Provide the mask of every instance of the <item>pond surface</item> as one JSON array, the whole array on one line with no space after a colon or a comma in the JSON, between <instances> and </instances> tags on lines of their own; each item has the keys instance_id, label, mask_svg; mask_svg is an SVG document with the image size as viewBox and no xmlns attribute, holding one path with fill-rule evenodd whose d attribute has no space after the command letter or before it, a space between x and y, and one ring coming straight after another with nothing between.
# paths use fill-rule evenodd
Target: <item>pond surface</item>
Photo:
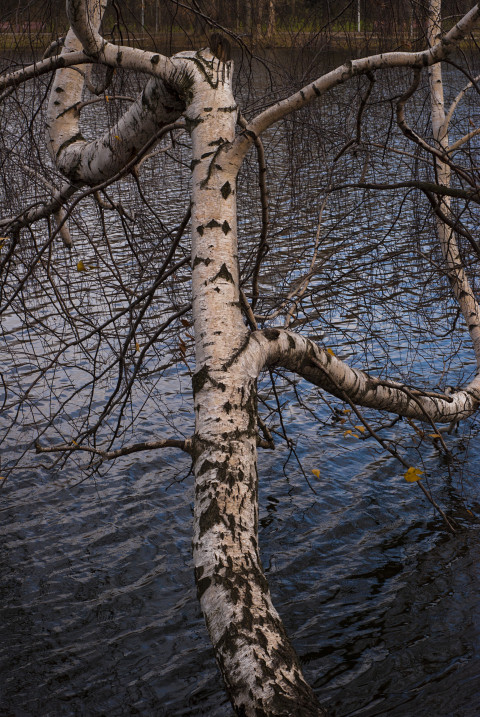
<instances>
[{"instance_id":1,"label":"pond surface","mask_svg":"<svg viewBox=\"0 0 480 717\"><path fill-rule=\"evenodd\" d=\"M476 419L445 439L456 460L449 467L434 441L420 441L405 421L384 429L411 465L422 465L437 501L458 523L456 535L450 535L416 486L405 483L402 466L372 441L355 436L357 419L338 401L333 412L318 391L305 383L279 380L279 394L288 435L294 440L297 459L280 441L277 450L260 452L260 548L273 597L310 681L325 707L337 716L472 717L480 713L480 490L478 479L480 454ZM15 467L0 493L0 671L0 714L20 716L103 715L231 715L196 597L191 554L193 483L189 461L182 452L142 453L121 459L98 474L83 476L81 463L53 469L30 449L37 423L84 379L90 360L71 349L55 376L39 386L27 408L6 410L2 417L2 470ZM427 270L414 251L416 241L427 242L431 232L411 201L391 194L369 197L352 193L327 205L320 249L321 266L296 321L307 333L355 364L398 378L408 372L412 382L431 388L462 382L472 371L472 356L462 328L447 335L456 309L433 282L427 299L420 280ZM313 149L307 166L293 166L286 150L289 141L299 148L320 119L307 115L299 126L270 133L267 154L272 185L271 250L262 281L261 311L274 313L275 303L268 294L286 288L308 267L326 175ZM176 365L133 395L134 440L191 430L190 377L184 364ZM99 260L77 224L74 255L58 255L55 266L88 316L104 316L104 301L123 300L108 283L107 263L89 281L74 269L79 258ZM20 393L39 359L54 348L12 311L3 318L3 354L19 356L19 367L4 364L7 384ZM177 190L168 187L179 166L160 158L166 177L157 212L175 225L185 206L186 169ZM258 236L258 208L253 211L252 170L247 167L240 189L240 227L245 236ZM134 274L119 220L113 221L108 235L121 270ZM84 414L85 403L68 403L69 417L60 414L53 427L63 438ZM347 93L336 96L323 111L326 124L345 110L352 98ZM48 327L60 325L45 297L36 310ZM377 181L394 169L398 180L405 168L390 161L374 165ZM152 202L159 192L155 169L145 171L145 190ZM93 414L103 406L110 386L106 384L87 402ZM366 157L347 155L342 171L354 175ZM371 123L371 132L388 133L388 109ZM308 185L309 194L292 222L292 208L299 189ZM275 404L265 379L260 386L264 414ZM149 320L163 316L170 299L168 292L160 297ZM80 220L96 227L97 216L87 206ZM158 261L153 250L144 247L146 259ZM174 351L170 335L160 350ZM376 426L381 420L366 412Z\"/></svg>"}]
</instances>

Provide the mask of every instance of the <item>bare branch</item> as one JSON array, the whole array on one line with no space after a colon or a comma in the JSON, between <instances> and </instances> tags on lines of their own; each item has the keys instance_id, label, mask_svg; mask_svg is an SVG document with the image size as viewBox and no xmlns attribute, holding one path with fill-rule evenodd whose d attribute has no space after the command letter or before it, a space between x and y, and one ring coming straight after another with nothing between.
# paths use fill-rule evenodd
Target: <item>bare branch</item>
<instances>
[{"instance_id":1,"label":"bare branch","mask_svg":"<svg viewBox=\"0 0 480 717\"><path fill-rule=\"evenodd\" d=\"M116 458L134 453L153 450L170 447L180 449L191 454L193 447L193 438L188 439L163 439L146 441L123 447L116 450L104 451L89 446L79 445L75 443L71 444L63 444L48 446L42 446L38 441L35 446L37 453L59 453L66 452L70 453L81 452L87 452L100 457L104 460L115 460Z\"/></svg>"}]
</instances>

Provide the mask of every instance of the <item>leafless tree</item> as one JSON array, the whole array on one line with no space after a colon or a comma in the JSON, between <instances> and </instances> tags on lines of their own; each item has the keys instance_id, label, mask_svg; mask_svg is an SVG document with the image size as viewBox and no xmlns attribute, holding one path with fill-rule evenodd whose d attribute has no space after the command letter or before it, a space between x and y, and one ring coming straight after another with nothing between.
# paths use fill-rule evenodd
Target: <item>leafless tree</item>
<instances>
[{"instance_id":1,"label":"leafless tree","mask_svg":"<svg viewBox=\"0 0 480 717\"><path fill-rule=\"evenodd\" d=\"M451 529L455 528L421 480L422 472L361 413L361 406L408 418L423 440L427 432L449 455L445 432L476 412L480 399L480 319L474 275L480 252L470 217L479 200L475 123L450 144L448 130L455 109L467 93L478 91L477 80L464 62L465 84L449 113L438 90L443 84L440 65L474 29L480 10L477 4L442 34L439 4L433 0L424 49L376 54L349 60L317 77L317 53L311 52L296 90L275 80L264 58L253 58L246 75L254 73L262 92L254 96L235 76L231 53L232 35L197 4L177 4L182 13L192 9L212 31L208 46L168 56L115 41L116 22L101 21L106 7L96 0L68 0L69 33L30 65L6 67L2 79L2 170L5 187L2 203L1 290L4 367L2 377L6 440L19 424L31 424L35 439L25 447L57 467L76 460L89 476L106 462L137 451L177 448L191 455L196 482L193 549L198 596L227 690L237 714L304 715L325 714L307 683L271 598L258 550L257 446L273 448L277 432L287 440L281 411L268 412L266 422L258 408L257 384L262 375L299 377L346 404L356 421L349 433L370 435L402 463L406 479L417 483ZM420 388L399 375L373 375L340 359L328 345L311 337L323 316L332 314L346 278L378 270L380 243L347 236L342 244L329 241L328 223L346 221L341 208L354 199L348 217L357 219L370 192L404 192L404 201L433 211L432 233L439 239L427 247L412 245L383 259L387 262L414 261L444 286L449 283L473 342L475 374L464 388L446 389L446 376ZM313 179L300 173L302 158L309 154L323 168L314 195L317 229L306 241L294 239L287 258L275 247L274 207L267 191L267 139L274 155L276 145L288 146L293 187L297 193ZM180 368L191 377L195 420L194 431L184 430L158 393L158 378ZM129 442L148 399L158 407L156 437ZM329 97L340 86L352 87L342 119L329 114ZM380 131L367 111L375 104L393 110L386 133ZM161 175L174 167L178 184L177 200L161 198L167 187ZM251 221L252 179L258 167L259 222ZM422 100L432 98L432 130L422 131ZM398 157L397 176L384 172L378 157ZM17 464L25 459L22 451L3 471L13 481ZM418 118L413 126L409 108L417 101ZM384 276L374 287L381 293L387 289ZM48 157L38 135L45 128ZM455 357L445 355L445 373ZM16 346L20 320L23 342Z\"/></svg>"}]
</instances>

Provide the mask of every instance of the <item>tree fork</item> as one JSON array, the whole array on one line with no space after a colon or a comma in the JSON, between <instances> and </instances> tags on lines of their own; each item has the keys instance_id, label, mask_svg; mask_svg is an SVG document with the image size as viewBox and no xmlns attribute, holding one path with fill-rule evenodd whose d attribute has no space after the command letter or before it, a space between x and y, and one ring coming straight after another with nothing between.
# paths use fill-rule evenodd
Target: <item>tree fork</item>
<instances>
[{"instance_id":1,"label":"tree fork","mask_svg":"<svg viewBox=\"0 0 480 717\"><path fill-rule=\"evenodd\" d=\"M236 226L236 178L239 164L231 160L229 150L234 139L237 111L231 88L232 64L219 62L213 54L203 51L199 53L185 53L175 61L184 62L193 87L188 89L186 116L193 142L192 181L192 254L193 314L196 342L196 372L193 380L196 424L194 459L195 497L193 554L198 595L219 666L236 713L240 715L324 715L313 692L304 679L298 659L287 637L279 615L273 606L258 549L257 399L256 386L257 374L250 375L239 362L232 360L246 343L248 332L243 320L240 300Z\"/></svg>"}]
</instances>

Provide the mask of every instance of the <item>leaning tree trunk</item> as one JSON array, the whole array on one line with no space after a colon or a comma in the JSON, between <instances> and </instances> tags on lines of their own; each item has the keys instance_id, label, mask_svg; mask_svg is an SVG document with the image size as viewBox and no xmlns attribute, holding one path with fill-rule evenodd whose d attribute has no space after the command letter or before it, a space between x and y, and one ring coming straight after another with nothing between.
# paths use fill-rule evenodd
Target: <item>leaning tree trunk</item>
<instances>
[{"instance_id":1,"label":"leaning tree trunk","mask_svg":"<svg viewBox=\"0 0 480 717\"><path fill-rule=\"evenodd\" d=\"M353 402L423 419L452 420L472 414L480 402L480 373L466 389L449 397L409 391L402 386L374 378L353 369L303 337L274 329L248 334L240 310L236 223L236 180L239 168L253 139L282 118L356 75L391 66L420 67L441 59L471 27L480 10L476 5L437 47L423 53L395 53L350 61L257 115L235 140L237 110L231 88L232 63L219 62L208 50L181 54L173 58L107 43L97 31L103 0L69 0L68 13L76 39L70 34L55 78L48 116L50 150L57 167L73 182L95 185L114 174L141 150L145 140L183 113L192 136L192 280L196 351L196 371L194 378L196 429L193 445L195 475L194 560L198 592L215 653L236 712L241 715L319 715L324 714L301 673L299 663L271 601L258 550L258 482L256 465L257 377L265 365L282 365L342 398L346 393ZM69 69L69 55L82 62L87 58L111 68L120 67L146 73L151 78L141 96L109 132L93 142L86 142L79 133L78 115L81 105L83 78L78 71ZM449 261L448 247L457 245L447 238L445 257ZM14 72L4 87L16 82L18 76ZM79 57L77 49L81 45L87 55ZM454 282L460 292L461 275ZM89 9L99 6L89 19Z\"/></svg>"},{"instance_id":2,"label":"leaning tree trunk","mask_svg":"<svg viewBox=\"0 0 480 717\"><path fill-rule=\"evenodd\" d=\"M296 655L289 642L278 614L273 606L259 557L258 540L258 481L256 463L257 406L256 385L257 372L238 364L235 358L248 339L240 308L236 223L236 180L238 165L229 158L228 150L234 138L237 110L231 89L232 65L220 63L206 50L192 57L190 79L194 89L186 114L193 141L192 218L193 313L196 341L196 372L193 380L196 422L194 461L195 474L194 561L198 594L219 665L236 713L243 715L323 715L312 691L303 678Z\"/></svg>"},{"instance_id":3,"label":"leaning tree trunk","mask_svg":"<svg viewBox=\"0 0 480 717\"><path fill-rule=\"evenodd\" d=\"M477 365L480 369L480 308L467 277L460 254L456 237L454 231L441 217L436 215L436 230L448 276L453 292L460 306L471 337L475 353ZM428 69L430 89L431 115L433 136L439 150L447 152L449 147L448 128L448 119L445 112L443 84L441 62L433 65ZM441 0L430 0L427 28L427 37L431 46L437 45L441 38ZM434 158L437 184L450 188L451 180L451 170L448 163ZM440 202L440 209L447 219L451 219L451 197L443 196Z\"/></svg>"}]
</instances>

